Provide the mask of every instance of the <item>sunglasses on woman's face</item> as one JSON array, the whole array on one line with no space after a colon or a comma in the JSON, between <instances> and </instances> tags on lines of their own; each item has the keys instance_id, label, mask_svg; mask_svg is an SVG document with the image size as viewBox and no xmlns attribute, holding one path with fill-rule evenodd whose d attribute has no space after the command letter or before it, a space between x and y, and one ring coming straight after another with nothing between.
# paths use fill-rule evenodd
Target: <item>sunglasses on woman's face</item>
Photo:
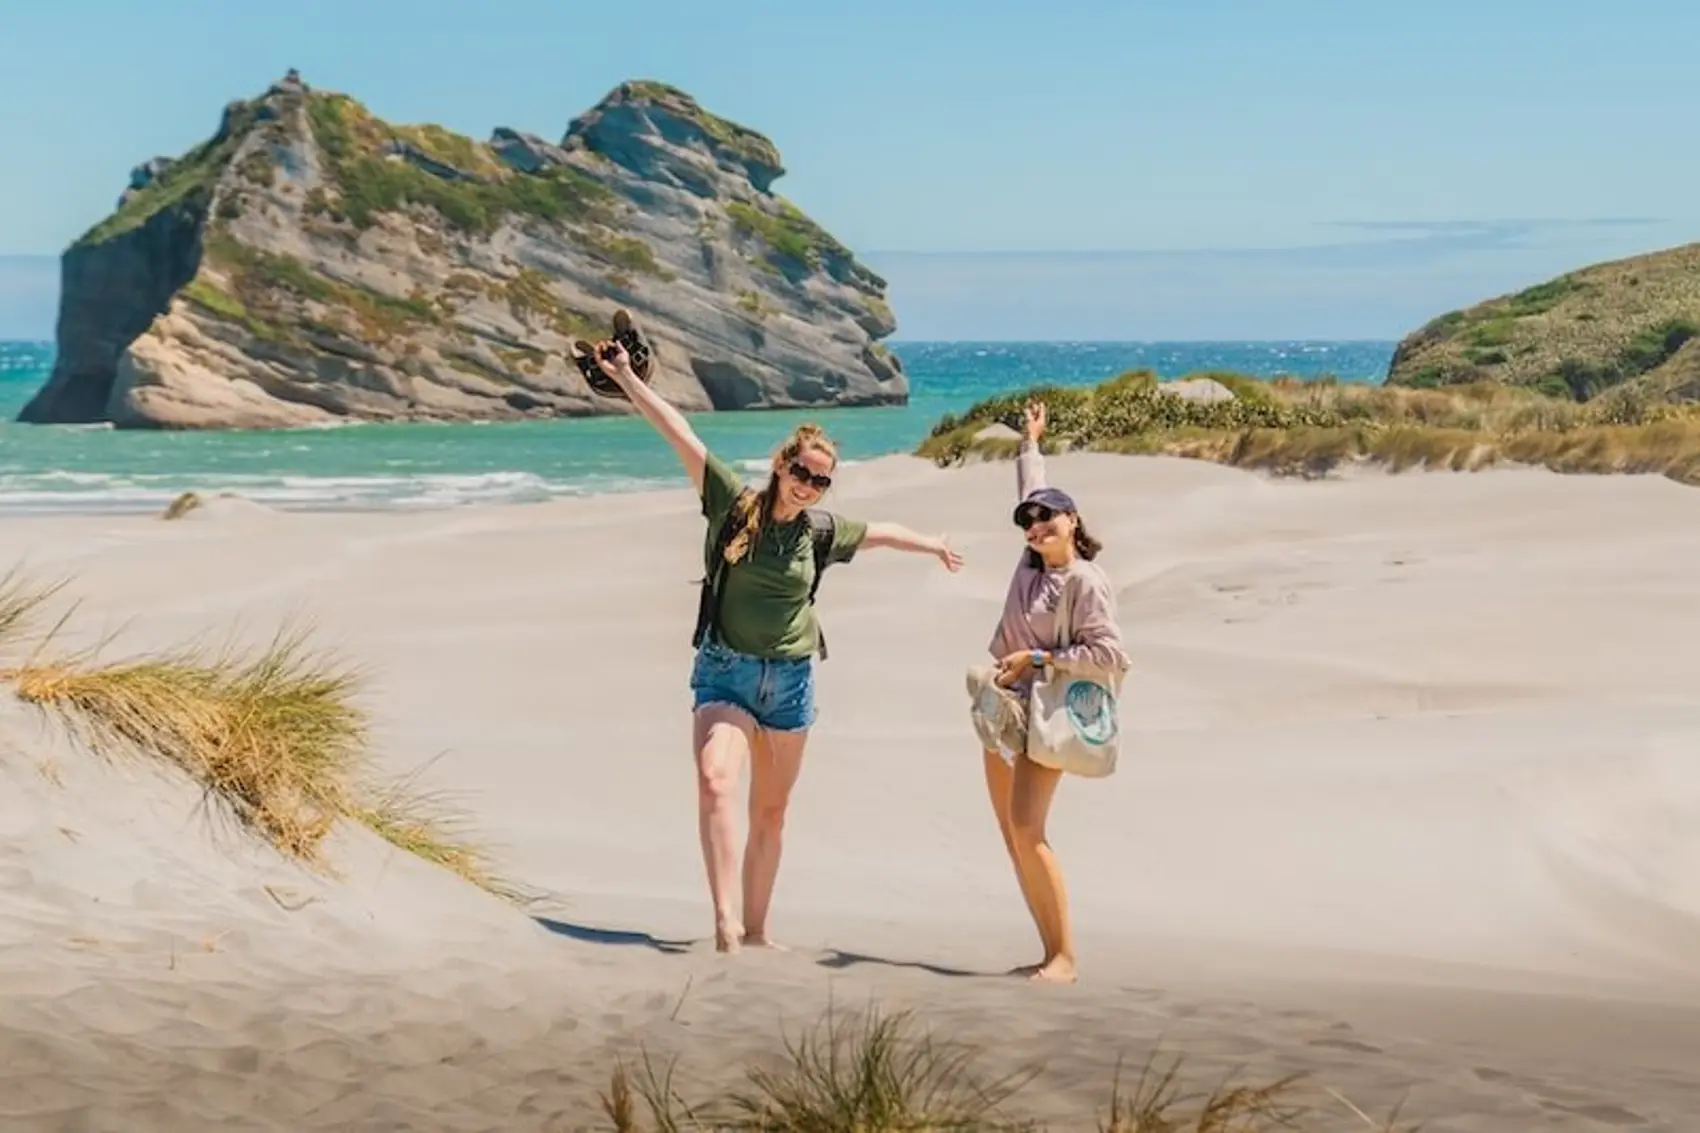
<instances>
[{"instance_id":1,"label":"sunglasses on woman's face","mask_svg":"<svg viewBox=\"0 0 1700 1133\"><path fill-rule=\"evenodd\" d=\"M1024 510L1017 516L1016 523L1019 528L1025 530L1039 522L1047 522L1054 518L1057 513L1052 509L1043 505L1035 505Z\"/></svg>"},{"instance_id":2,"label":"sunglasses on woman's face","mask_svg":"<svg viewBox=\"0 0 1700 1133\"><path fill-rule=\"evenodd\" d=\"M799 461L792 461L789 466L789 472L792 477L801 483L811 486L820 492L824 492L832 486L833 476L815 473Z\"/></svg>"}]
</instances>

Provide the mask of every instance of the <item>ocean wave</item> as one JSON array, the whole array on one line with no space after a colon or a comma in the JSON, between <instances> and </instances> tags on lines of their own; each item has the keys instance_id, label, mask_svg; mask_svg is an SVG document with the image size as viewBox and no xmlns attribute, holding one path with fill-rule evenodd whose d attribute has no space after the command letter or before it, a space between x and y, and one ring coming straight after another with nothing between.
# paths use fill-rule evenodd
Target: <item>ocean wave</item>
<instances>
[{"instance_id":1,"label":"ocean wave","mask_svg":"<svg viewBox=\"0 0 1700 1133\"><path fill-rule=\"evenodd\" d=\"M0 475L0 514L136 514L160 511L185 490L207 495L228 493L281 510L426 510L483 504L538 503L565 497L646 490L677 486L663 479L611 475L586 477L570 483L552 481L529 472L429 473L416 475L328 476L293 475L195 478L54 471L30 474Z\"/></svg>"}]
</instances>

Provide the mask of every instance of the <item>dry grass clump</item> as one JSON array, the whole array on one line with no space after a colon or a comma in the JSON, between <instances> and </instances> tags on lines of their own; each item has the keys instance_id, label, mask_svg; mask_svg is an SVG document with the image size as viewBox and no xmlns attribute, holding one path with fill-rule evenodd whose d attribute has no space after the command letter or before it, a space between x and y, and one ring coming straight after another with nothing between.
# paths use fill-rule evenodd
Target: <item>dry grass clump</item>
<instances>
[{"instance_id":1,"label":"dry grass clump","mask_svg":"<svg viewBox=\"0 0 1700 1133\"><path fill-rule=\"evenodd\" d=\"M305 631L285 631L258 650L192 648L115 662L98 662L92 649L44 660L45 639L22 664L2 672L20 699L54 712L80 742L108 759L147 755L182 769L244 826L302 863L334 874L323 856L323 842L341 819L358 821L395 845L504 896L514 892L496 878L484 854L462 833L463 817L439 797L415 793L407 783L376 786L368 761L369 722L358 702L360 673L309 647ZM0 639L17 633L58 588L28 587L13 574L0 581Z\"/></svg>"},{"instance_id":2,"label":"dry grass clump","mask_svg":"<svg viewBox=\"0 0 1700 1133\"><path fill-rule=\"evenodd\" d=\"M351 779L365 741L365 720L352 701L353 677L304 652L300 638L279 638L253 658L187 652L101 666L73 661L26 665L13 675L18 695L27 702L54 707L89 747L108 755L121 746L149 752L187 771L244 822L291 855L311 861L337 818L352 810Z\"/></svg>"},{"instance_id":3,"label":"dry grass clump","mask_svg":"<svg viewBox=\"0 0 1700 1133\"><path fill-rule=\"evenodd\" d=\"M1531 390L1485 382L1428 389L1285 377L1265 380L1218 372L1187 376L1223 384L1234 396L1212 403L1175 396L1147 370L1125 374L1091 389L1042 388L980 402L962 415L943 418L917 451L943 466L970 458L995 459L1013 454L1015 443L977 435L995 423L1018 426L1022 402L1032 396L1048 403L1048 444L1097 451L1175 455L1292 475L1321 476L1346 463L1369 462L1396 472L1414 468L1473 470L1504 462L1533 465L1571 473L1659 473L1683 483L1700 484L1700 406L1671 403L1650 387L1619 386L1584 404Z\"/></svg>"},{"instance_id":4,"label":"dry grass clump","mask_svg":"<svg viewBox=\"0 0 1700 1133\"><path fill-rule=\"evenodd\" d=\"M975 1072L975 1049L914 1031L911 1012L888 1014L872 1008L848 1019L830 1010L803 1039L786 1042L784 1059L777 1065L750 1065L745 1068L746 1085L704 1102L688 1102L674 1085L674 1064L658 1069L646 1053L636 1079L621 1062L602 1096L603 1111L616 1133L678 1133L709 1130L757 1133L918 1133L922 1131L1037 1131L1044 1125L1011 1112L1007 1104L1036 1073L1036 1068L987 1080ZM1157 1073L1152 1057L1131 1093L1122 1092L1119 1072L1111 1086L1108 1109L1091 1122L1103 1133L1255 1133L1312 1128L1321 1111L1297 1099L1301 1077L1293 1074L1256 1085L1224 1082L1207 1091L1182 1091L1179 1060ZM1354 1118L1383 1133L1411 1133L1392 1118L1378 1125L1336 1092L1325 1091ZM640 1099L649 1121L639 1118Z\"/></svg>"}]
</instances>

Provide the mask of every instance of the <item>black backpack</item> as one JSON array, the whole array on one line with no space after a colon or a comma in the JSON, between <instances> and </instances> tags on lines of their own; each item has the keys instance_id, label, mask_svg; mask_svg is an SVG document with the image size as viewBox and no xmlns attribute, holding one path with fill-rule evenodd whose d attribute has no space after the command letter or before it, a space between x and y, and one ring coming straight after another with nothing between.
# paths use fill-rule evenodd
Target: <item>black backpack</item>
<instances>
[{"instance_id":1,"label":"black backpack","mask_svg":"<svg viewBox=\"0 0 1700 1133\"><path fill-rule=\"evenodd\" d=\"M725 558L725 551L742 520L743 508L738 505L746 502L751 492L746 488L738 502L730 509L718 532L706 566L706 575L701 581L698 617L692 641L693 647L700 647L711 629L718 625L721 582L728 567ZM830 512L811 508L804 510L803 515L809 525L815 569L808 596L808 604L813 607L822 576L829 565L829 558L835 535L835 522ZM820 657L824 661L828 656L824 633L817 624Z\"/></svg>"}]
</instances>

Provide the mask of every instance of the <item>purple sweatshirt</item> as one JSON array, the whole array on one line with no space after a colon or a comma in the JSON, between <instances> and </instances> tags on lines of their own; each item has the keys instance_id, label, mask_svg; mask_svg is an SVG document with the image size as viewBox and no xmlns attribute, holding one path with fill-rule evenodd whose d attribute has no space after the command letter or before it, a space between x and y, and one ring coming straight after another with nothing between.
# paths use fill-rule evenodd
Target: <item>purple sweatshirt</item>
<instances>
[{"instance_id":1,"label":"purple sweatshirt","mask_svg":"<svg viewBox=\"0 0 1700 1133\"><path fill-rule=\"evenodd\" d=\"M1036 649L1052 651L1054 666L1060 671L1083 660L1118 673L1126 670L1130 664L1116 619L1116 595L1105 573L1094 563L1078 557L1067 568L1030 567L1025 547L1010 581L1002 615L989 646L993 658L1001 658L1013 652ZM1017 502L1045 484L1043 458L1036 445L1023 439L1017 462ZM1072 586L1072 614L1068 648L1056 649L1054 610L1065 583ZM1028 688L1034 674L1030 669L1019 687Z\"/></svg>"}]
</instances>

